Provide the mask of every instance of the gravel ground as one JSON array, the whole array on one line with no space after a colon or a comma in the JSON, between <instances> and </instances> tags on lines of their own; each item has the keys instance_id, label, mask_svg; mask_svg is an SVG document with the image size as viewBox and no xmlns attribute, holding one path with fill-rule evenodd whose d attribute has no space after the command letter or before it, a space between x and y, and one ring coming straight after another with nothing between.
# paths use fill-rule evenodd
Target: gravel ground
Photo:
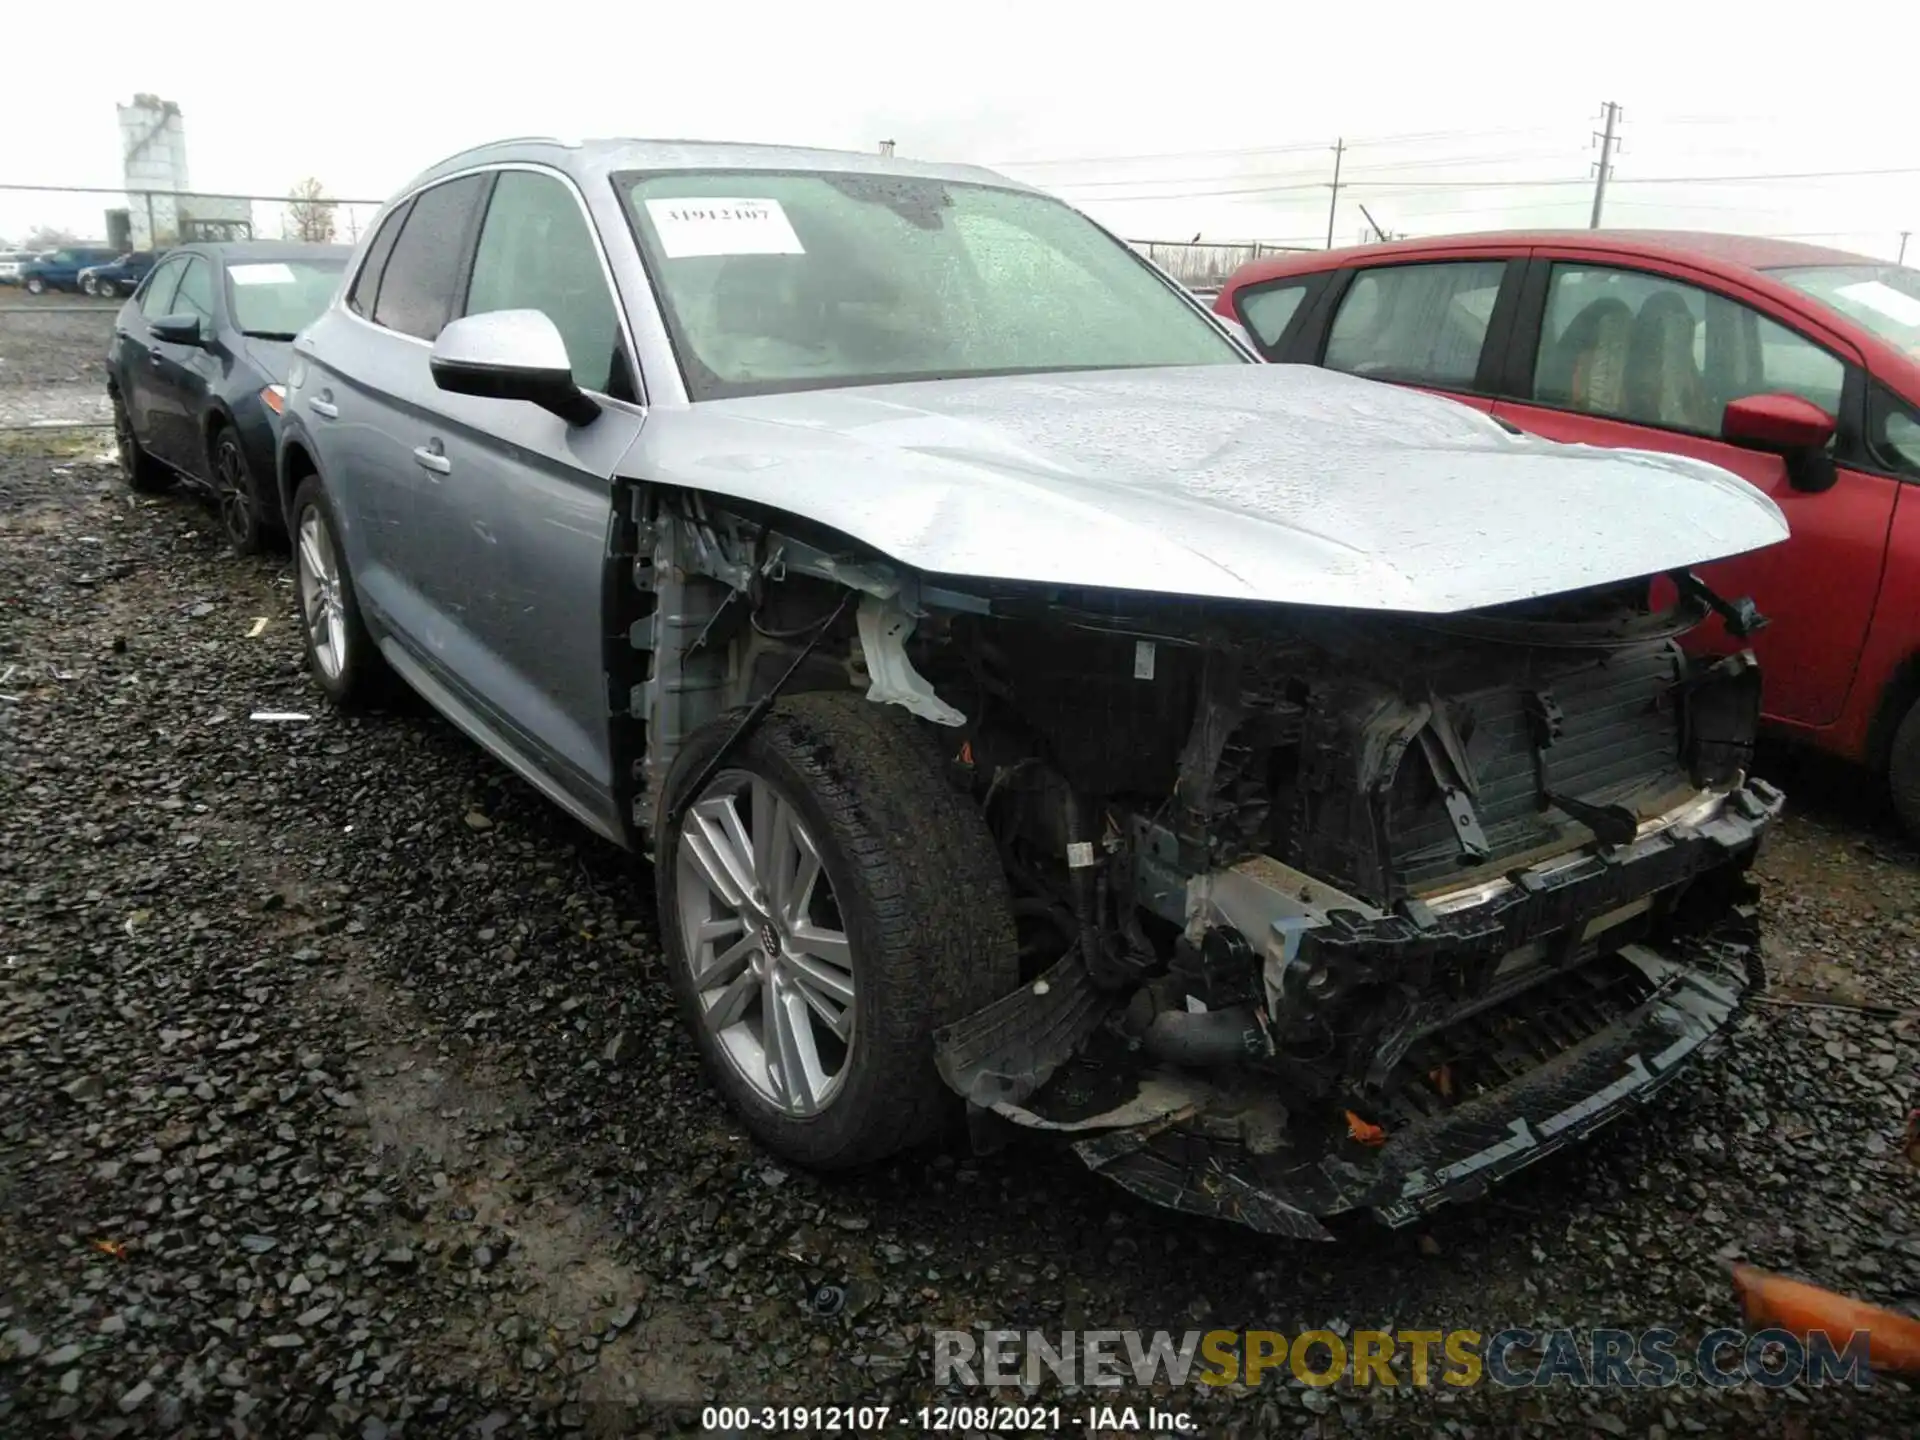
<instances>
[{"instance_id":1,"label":"gravel ground","mask_svg":"<svg viewBox=\"0 0 1920 1440\"><path fill-rule=\"evenodd\" d=\"M831 1183L782 1169L752 1147L705 1087L666 993L647 890L628 859L586 835L421 705L356 719L328 711L303 677L284 571L226 557L206 513L181 499L134 500L86 453L51 459L0 440L0 1434L365 1435L661 1434L697 1425L701 1401L922 1401L930 1392L930 1329L1674 1326L1689 1337L1737 1319L1725 1267L1737 1255L1897 1306L1920 1297L1920 1181L1898 1154L1904 1104L1920 1090L1920 1038L1909 1010L1920 991L1920 867L1878 821L1820 798L1862 791L1853 777L1788 764L1804 789L1765 863L1770 959L1783 985L1698 1087L1414 1234L1352 1225L1337 1246L1291 1246L1145 1208L1044 1148L973 1159L958 1147ZM1667 1390L1194 1390L1160 1401L1214 1434L1911 1436L1920 1430L1920 1393L1884 1377L1868 1391ZM308 721L254 722L258 709L304 712Z\"/></svg>"},{"instance_id":2,"label":"gravel ground","mask_svg":"<svg viewBox=\"0 0 1920 1440\"><path fill-rule=\"evenodd\" d=\"M111 421L105 393L106 355L120 302L96 301L84 296L52 293L32 297L17 287L0 287L0 432L15 426L82 421Z\"/></svg>"}]
</instances>

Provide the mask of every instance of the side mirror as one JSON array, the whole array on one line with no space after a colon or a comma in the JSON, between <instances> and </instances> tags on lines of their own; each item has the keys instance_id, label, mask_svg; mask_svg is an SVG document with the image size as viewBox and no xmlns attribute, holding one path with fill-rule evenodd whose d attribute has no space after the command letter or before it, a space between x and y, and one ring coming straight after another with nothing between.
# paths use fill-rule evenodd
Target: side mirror
<instances>
[{"instance_id":1,"label":"side mirror","mask_svg":"<svg viewBox=\"0 0 1920 1440\"><path fill-rule=\"evenodd\" d=\"M576 385L562 335L546 314L536 310L506 310L463 317L446 324L432 348L429 366L437 387L450 392L488 398L528 401L575 425L589 424L599 413L599 406Z\"/></svg>"},{"instance_id":2,"label":"side mirror","mask_svg":"<svg viewBox=\"0 0 1920 1440\"><path fill-rule=\"evenodd\" d=\"M1761 394L1743 397L1729 403L1723 415L1722 436L1726 441L1749 448L1780 454L1787 463L1789 480L1795 488L1813 493L1830 489L1838 476L1827 449L1837 428L1834 417L1805 399L1789 394Z\"/></svg>"},{"instance_id":3,"label":"side mirror","mask_svg":"<svg viewBox=\"0 0 1920 1440\"><path fill-rule=\"evenodd\" d=\"M150 324L150 330L155 339L163 342L197 347L203 343L200 317L190 314L174 314L154 319Z\"/></svg>"}]
</instances>

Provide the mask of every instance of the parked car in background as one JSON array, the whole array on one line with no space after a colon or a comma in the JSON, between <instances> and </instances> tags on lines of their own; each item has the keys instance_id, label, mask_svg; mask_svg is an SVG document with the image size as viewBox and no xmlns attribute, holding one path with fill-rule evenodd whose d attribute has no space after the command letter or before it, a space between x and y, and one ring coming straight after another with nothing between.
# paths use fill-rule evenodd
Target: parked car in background
<instances>
[{"instance_id":1,"label":"parked car in background","mask_svg":"<svg viewBox=\"0 0 1920 1440\"><path fill-rule=\"evenodd\" d=\"M1765 716L1778 731L1881 772L1907 830L1920 833L1920 272L1854 254L1783 240L1693 233L1582 231L1447 237L1264 260L1242 268L1222 291L1215 308L1240 319L1269 360L1312 364L1441 392L1526 431L1558 440L1652 449L1708 460L1743 476L1782 506L1793 536L1787 544L1708 566L1701 573L1722 595L1751 597L1769 623L1750 640L1766 671ZM1749 643L1716 618L1697 643L1721 651Z\"/></svg>"},{"instance_id":2,"label":"parked car in background","mask_svg":"<svg viewBox=\"0 0 1920 1440\"><path fill-rule=\"evenodd\" d=\"M1190 294L1066 204L987 171L860 154L694 143L518 141L461 154L429 171L382 211L336 300L296 340L279 455L310 671L333 702L364 703L395 673L568 813L614 842L651 852L666 966L709 1075L761 1142L791 1162L844 1168L930 1137L963 1097L984 1125L1054 1131L1103 1177L1160 1203L1289 1235L1327 1237L1320 1217L1356 1209L1404 1225L1601 1125L1671 1081L1731 1023L1753 978L1745 873L1782 797L1741 772L1759 717L1752 658L1690 662L1674 644L1711 603L1697 585L1651 612L1645 578L1784 539L1779 508L1729 472L1690 459L1552 446L1437 398L1254 359Z\"/></svg>"},{"instance_id":3,"label":"parked car in background","mask_svg":"<svg viewBox=\"0 0 1920 1440\"><path fill-rule=\"evenodd\" d=\"M156 257L152 252L139 251L122 254L107 264L89 268L79 272L78 283L82 293L105 298L122 296L132 291L154 266Z\"/></svg>"},{"instance_id":4,"label":"parked car in background","mask_svg":"<svg viewBox=\"0 0 1920 1440\"><path fill-rule=\"evenodd\" d=\"M118 253L107 247L77 247L64 247L45 252L22 264L19 273L19 283L31 294L41 294L50 291L78 292L80 288L79 276L83 270L112 262Z\"/></svg>"},{"instance_id":5,"label":"parked car in background","mask_svg":"<svg viewBox=\"0 0 1920 1440\"><path fill-rule=\"evenodd\" d=\"M0 285L15 285L19 283L22 266L35 257L36 252L24 250L0 251Z\"/></svg>"},{"instance_id":6,"label":"parked car in background","mask_svg":"<svg viewBox=\"0 0 1920 1440\"><path fill-rule=\"evenodd\" d=\"M239 553L255 552L285 529L274 481L274 460L291 342L298 330L322 311L341 275L351 247L279 242L192 244L171 250L117 316L108 359L108 381L121 466L135 490L154 491L182 478L213 496L227 539Z\"/></svg>"}]
</instances>

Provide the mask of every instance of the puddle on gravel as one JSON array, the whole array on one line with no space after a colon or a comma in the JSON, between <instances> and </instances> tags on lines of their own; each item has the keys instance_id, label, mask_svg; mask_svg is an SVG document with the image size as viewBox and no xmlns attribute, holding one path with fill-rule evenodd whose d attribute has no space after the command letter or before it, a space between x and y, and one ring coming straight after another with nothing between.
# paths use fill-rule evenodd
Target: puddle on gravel
<instances>
[{"instance_id":1,"label":"puddle on gravel","mask_svg":"<svg viewBox=\"0 0 1920 1440\"><path fill-rule=\"evenodd\" d=\"M445 1057L405 1044L386 1043L358 1056L368 1143L390 1173L446 1177L445 1189L436 1189L414 1243L439 1240L445 1252L486 1244L505 1253L489 1276L495 1288L466 1292L474 1304L469 1326L449 1325L450 1333L496 1333L510 1314L520 1318L518 1333L499 1338L501 1368L521 1367L523 1352L543 1346L554 1357L545 1368L561 1372L583 1361L582 1338L599 1337L591 1365L575 1373L582 1405L593 1415L636 1407L697 1405L706 1387L699 1373L725 1361L725 1353L694 1337L693 1320L677 1302L652 1294L646 1278L616 1259L620 1236L606 1218L551 1193L508 1130L532 1109L530 1097L516 1085L460 1073ZM351 1004L370 1033L391 1032L404 1007L363 977L337 971L327 990ZM475 1386L484 1381L486 1347L468 1341L439 1358L445 1367Z\"/></svg>"}]
</instances>

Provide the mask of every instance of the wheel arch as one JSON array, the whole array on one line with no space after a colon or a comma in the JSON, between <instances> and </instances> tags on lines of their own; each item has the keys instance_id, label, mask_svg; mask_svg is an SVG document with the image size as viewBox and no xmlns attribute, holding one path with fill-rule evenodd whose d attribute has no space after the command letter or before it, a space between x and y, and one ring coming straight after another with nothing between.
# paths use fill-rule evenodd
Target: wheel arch
<instances>
[{"instance_id":1,"label":"wheel arch","mask_svg":"<svg viewBox=\"0 0 1920 1440\"><path fill-rule=\"evenodd\" d=\"M211 470L214 447L221 431L226 428L237 428L238 423L224 399L213 397L210 402L200 424L203 455Z\"/></svg>"},{"instance_id":2,"label":"wheel arch","mask_svg":"<svg viewBox=\"0 0 1920 1440\"><path fill-rule=\"evenodd\" d=\"M293 497L301 482L308 477L320 475L319 468L303 439L297 435L283 440L278 452L276 467L276 488L290 534L293 526Z\"/></svg>"},{"instance_id":3,"label":"wheel arch","mask_svg":"<svg viewBox=\"0 0 1920 1440\"><path fill-rule=\"evenodd\" d=\"M1894 666L1882 686L1867 732L1862 760L1876 773L1884 775L1887 771L1894 739L1901 722L1915 703L1920 702L1920 649L1916 649Z\"/></svg>"}]
</instances>

